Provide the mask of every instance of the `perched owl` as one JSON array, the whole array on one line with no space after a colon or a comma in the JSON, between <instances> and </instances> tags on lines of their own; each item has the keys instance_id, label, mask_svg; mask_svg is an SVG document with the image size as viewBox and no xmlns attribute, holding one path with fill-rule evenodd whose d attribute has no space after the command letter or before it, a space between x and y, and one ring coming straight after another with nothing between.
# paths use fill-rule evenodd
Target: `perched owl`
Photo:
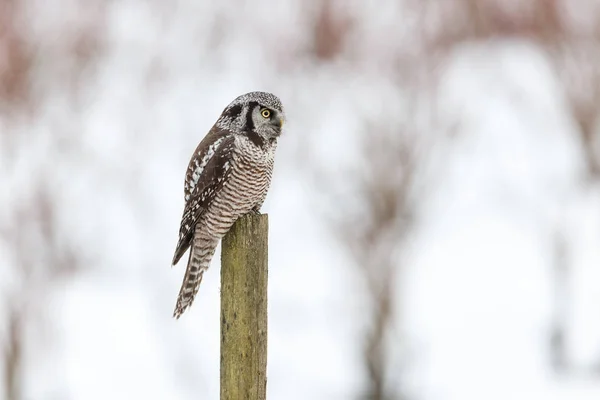
<instances>
[{"instance_id":1,"label":"perched owl","mask_svg":"<svg viewBox=\"0 0 600 400\"><path fill-rule=\"evenodd\" d=\"M184 253L190 248L187 267L173 315L177 319L191 305L198 290L204 273L208 268L218 243L239 217L250 212L258 213L269 189L277 144L285 119L284 109L279 98L272 94L264 92L251 92L238 97L226 107L217 121L195 150L186 172L184 188L185 204L179 232L179 238L172 263L176 265Z\"/></svg>"}]
</instances>

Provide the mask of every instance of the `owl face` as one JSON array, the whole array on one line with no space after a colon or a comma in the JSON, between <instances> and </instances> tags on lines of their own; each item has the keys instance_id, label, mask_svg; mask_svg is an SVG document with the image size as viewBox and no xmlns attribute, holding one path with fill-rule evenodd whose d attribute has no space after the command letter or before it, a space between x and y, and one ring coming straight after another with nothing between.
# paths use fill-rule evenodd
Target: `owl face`
<instances>
[{"instance_id":1,"label":"owl face","mask_svg":"<svg viewBox=\"0 0 600 400\"><path fill-rule=\"evenodd\" d=\"M258 103L249 104L250 123L247 123L246 130L252 131L267 139L277 138L281 133L284 122L283 112L272 106Z\"/></svg>"},{"instance_id":2,"label":"owl face","mask_svg":"<svg viewBox=\"0 0 600 400\"><path fill-rule=\"evenodd\" d=\"M216 124L221 127L232 131L237 134L245 135L256 142L263 140L271 142L280 136L285 119L285 114L280 99L271 93L263 92L251 92L238 97L226 107Z\"/></svg>"}]
</instances>

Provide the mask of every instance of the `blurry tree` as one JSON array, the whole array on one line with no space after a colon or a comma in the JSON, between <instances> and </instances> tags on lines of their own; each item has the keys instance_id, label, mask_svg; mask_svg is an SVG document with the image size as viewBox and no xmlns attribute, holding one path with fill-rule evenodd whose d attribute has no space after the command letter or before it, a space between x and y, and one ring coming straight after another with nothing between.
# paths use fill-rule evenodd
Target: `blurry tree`
<instances>
[{"instance_id":1,"label":"blurry tree","mask_svg":"<svg viewBox=\"0 0 600 400\"><path fill-rule=\"evenodd\" d=\"M56 283L71 276L79 271L83 265L79 249L75 249L60 233L60 222L57 213L60 208L46 184L42 183L31 193L27 194L28 198L15 205L10 219L2 223L0 236L12 253L13 268L11 272L15 275L9 280L15 283L10 290L6 290L3 300L5 305L5 325L3 352L5 398L10 400L24 398L21 385L24 379L28 343L33 333L37 331L37 340L44 340L44 308L47 297Z\"/></svg>"},{"instance_id":2,"label":"blurry tree","mask_svg":"<svg viewBox=\"0 0 600 400\"><path fill-rule=\"evenodd\" d=\"M358 154L351 153L353 162L348 165L328 165L311 151L304 152L302 157L312 157L309 161L303 160L302 165L315 186L318 202L322 208L322 219L350 257L352 265L365 289L365 305L362 359L367 385L360 398L372 400L399 399L405 397L404 388L398 386L402 379L402 372L397 368L404 363L395 358L393 351L402 332L397 306L403 295L397 291L401 286L401 268L407 241L416 225L416 210L424 186L418 177L428 160L426 152L432 149L430 141L432 137L424 127L430 122L422 117L433 112L433 106L426 94L434 87L435 64L432 56L423 51L420 41L406 37L398 40L392 54L373 51L368 47L369 40L385 40L385 34L366 38L352 46L348 43L360 36L364 18L349 11L344 2L321 0L314 12L308 35L311 39L308 56L323 65L343 58L352 73L363 74L365 63L369 67L378 66L396 89L395 101L380 108L375 114L357 110L359 128L352 134L348 133L343 139L349 143L347 150L358 148Z\"/></svg>"},{"instance_id":3,"label":"blurry tree","mask_svg":"<svg viewBox=\"0 0 600 400\"><path fill-rule=\"evenodd\" d=\"M22 15L19 4L16 0L1 0L0 5L0 114L4 119L10 115L10 111L26 108L31 99L30 97L31 71L33 67L31 49L27 42L25 34L18 26Z\"/></svg>"},{"instance_id":4,"label":"blurry tree","mask_svg":"<svg viewBox=\"0 0 600 400\"><path fill-rule=\"evenodd\" d=\"M69 210L62 206L58 190L60 182L52 165L69 159L70 154L76 158L80 151L81 136L72 134L77 131L78 119L75 114L51 121L49 146L42 152L31 152L37 142L49 139L34 129L44 109L58 98L67 97L72 109L76 111L82 71L94 62L99 50L102 18L100 2L88 2L74 12L81 17L76 23L64 25L58 20L57 31L47 37L36 35L29 2L13 0L0 0L0 157L2 161L3 207L0 222L0 239L7 250L8 266L3 269L3 279L11 284L3 289L0 338L0 353L3 376L0 388L6 400L22 399L26 396L24 383L35 352L32 346L47 339L46 301L57 283L69 279L89 264L84 250L72 241L64 224ZM86 10L93 14L93 18L85 18Z\"/></svg>"},{"instance_id":5,"label":"blurry tree","mask_svg":"<svg viewBox=\"0 0 600 400\"><path fill-rule=\"evenodd\" d=\"M310 55L322 62L332 61L343 52L349 34L353 25L353 20L349 13L344 11L344 3L332 0L319 0L314 17L312 26Z\"/></svg>"},{"instance_id":6,"label":"blurry tree","mask_svg":"<svg viewBox=\"0 0 600 400\"><path fill-rule=\"evenodd\" d=\"M396 83L399 92L409 92L428 109L431 125L450 133L453 127L450 121L441 121L435 113L436 73L460 46L509 38L526 41L539 47L547 56L562 83L570 114L579 128L578 137L587 166L584 191L600 184L600 2L592 0L533 0L525 2L516 0L461 0L439 1L404 0L398 3L405 37L394 31L393 46L381 46L385 54L371 53L354 58L361 42L347 43L358 38L378 44L392 39L384 34L374 38L367 37L371 32L357 32L364 19L363 15L353 15L334 0L320 0L314 14L309 36L313 42L310 55L319 63L329 63L344 55L358 72L364 64L376 65ZM383 126L379 123L367 123L359 147L363 151L356 169L325 175L318 163L305 163L321 170L312 172L319 191L331 206L325 214L332 218L325 219L351 255L366 284L368 296L372 303L367 319L371 320L364 341L364 364L370 383L367 391L370 399L384 399L395 395L387 391L386 383L390 377L385 358L391 351L385 339L394 323L392 308L398 285L392 283L397 274L402 246L414 223L414 192L416 166L425 161L416 152L420 147L414 131L424 132L414 112L414 118L394 126ZM552 240L555 251L553 270L555 285L555 316L550 337L552 365L558 370L565 370L568 364L565 347L567 325L569 254L563 228L557 228ZM340 189L338 182L344 182L349 188Z\"/></svg>"},{"instance_id":7,"label":"blurry tree","mask_svg":"<svg viewBox=\"0 0 600 400\"><path fill-rule=\"evenodd\" d=\"M568 110L577 129L577 136L585 166L584 174L581 184L582 195L587 195L600 186L600 28L600 4L596 12L595 31L582 34L565 29L564 36L546 48L562 83ZM558 230L554 237L556 258L555 267L556 314L551 333L551 357L557 370L566 371L569 366L565 338L568 333L568 308L572 305L568 289L569 268L568 245L565 239L565 233ZM600 354L592 372L600 373L596 366L600 364Z\"/></svg>"},{"instance_id":8,"label":"blurry tree","mask_svg":"<svg viewBox=\"0 0 600 400\"><path fill-rule=\"evenodd\" d=\"M365 284L366 308L364 339L362 351L365 372L368 379L368 385L362 398L372 400L396 399L404 397L396 388L401 377L400 372L392 367L399 363L393 359L392 346L399 330L396 319L398 312L396 308L401 295L397 293L399 276L403 253L415 221L417 200L415 180L418 172L419 160L424 158L421 149L426 148L410 120L406 122L392 120L385 123L365 116L365 123L358 136L359 159L350 166L330 171L315 159L310 162L314 169L309 171L321 202L323 219L349 255L361 281Z\"/></svg>"},{"instance_id":9,"label":"blurry tree","mask_svg":"<svg viewBox=\"0 0 600 400\"><path fill-rule=\"evenodd\" d=\"M29 72L31 68L31 57L22 32L16 26L20 14L16 1L3 0L0 4L0 66L0 121L6 126L6 120L14 109L19 110L28 103L29 95ZM11 400L21 398L19 383L21 367L23 360L24 323L15 294L2 298L5 304L3 319L5 320L2 338L3 383L4 399ZM21 231L18 226L14 226L14 221L7 221L3 219L0 232L3 241L10 246L16 241L22 242L22 238L16 238ZM0 134L2 157L9 157L8 144L10 134L6 128ZM23 262L23 274L28 274L31 270L29 263ZM28 253L19 255L25 257Z\"/></svg>"},{"instance_id":10,"label":"blurry tree","mask_svg":"<svg viewBox=\"0 0 600 400\"><path fill-rule=\"evenodd\" d=\"M421 21L418 25L429 28L423 30L427 48L436 54L447 55L460 46L471 43L507 39L518 39L532 43L545 52L563 86L564 95L569 112L578 129L578 139L587 168L581 190L585 192L600 185L600 2L593 0L533 0L525 2L514 0L509 1L495 0L454 0L446 2L423 1L420 6L416 0L410 2L420 11ZM555 314L550 336L550 358L556 371L567 371L569 366L564 337L568 333L567 310L570 304L568 287L569 263L567 243L563 229L558 227L553 235L554 257L553 273L555 285Z\"/></svg>"},{"instance_id":11,"label":"blurry tree","mask_svg":"<svg viewBox=\"0 0 600 400\"><path fill-rule=\"evenodd\" d=\"M398 312L396 306L401 294L397 293L399 269L402 263L402 253L415 218L414 187L419 140L410 126L394 125L385 125L375 122L368 122L360 135L361 160L339 176L329 179L327 185L322 185L320 193L330 196L331 206L327 215L337 236L350 254L366 287L368 318L363 347L363 357L369 384L364 398L372 400L394 399L402 397L393 386L400 377L398 371L394 371L390 341L398 322L394 319ZM343 182L337 191L335 182Z\"/></svg>"}]
</instances>

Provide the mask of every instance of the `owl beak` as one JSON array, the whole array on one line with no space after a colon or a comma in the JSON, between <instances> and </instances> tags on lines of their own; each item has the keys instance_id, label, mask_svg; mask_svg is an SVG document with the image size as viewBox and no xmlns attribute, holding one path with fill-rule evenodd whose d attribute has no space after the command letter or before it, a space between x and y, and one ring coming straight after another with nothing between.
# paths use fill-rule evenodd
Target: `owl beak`
<instances>
[{"instance_id":1,"label":"owl beak","mask_svg":"<svg viewBox=\"0 0 600 400\"><path fill-rule=\"evenodd\" d=\"M280 116L277 116L271 120L271 124L275 127L277 128L277 135L279 135L285 122L285 121L284 117Z\"/></svg>"}]
</instances>

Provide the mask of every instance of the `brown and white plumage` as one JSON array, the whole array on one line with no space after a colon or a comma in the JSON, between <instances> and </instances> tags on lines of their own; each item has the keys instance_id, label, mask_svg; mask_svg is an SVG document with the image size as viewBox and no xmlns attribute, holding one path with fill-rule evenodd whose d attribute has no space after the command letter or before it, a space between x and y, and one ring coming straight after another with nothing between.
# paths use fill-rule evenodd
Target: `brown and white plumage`
<instances>
[{"instance_id":1,"label":"brown and white plumage","mask_svg":"<svg viewBox=\"0 0 600 400\"><path fill-rule=\"evenodd\" d=\"M270 184L277 142L285 117L281 101L272 94L264 92L250 92L237 98L225 108L218 120L197 147L191 159L186 173L184 189L185 205L180 227L179 238L172 264L176 265L186 250L190 249L187 267L173 316L177 319L192 303L200 285L203 274L208 268L219 241L241 215L251 212L258 212L265 199Z\"/></svg>"}]
</instances>

